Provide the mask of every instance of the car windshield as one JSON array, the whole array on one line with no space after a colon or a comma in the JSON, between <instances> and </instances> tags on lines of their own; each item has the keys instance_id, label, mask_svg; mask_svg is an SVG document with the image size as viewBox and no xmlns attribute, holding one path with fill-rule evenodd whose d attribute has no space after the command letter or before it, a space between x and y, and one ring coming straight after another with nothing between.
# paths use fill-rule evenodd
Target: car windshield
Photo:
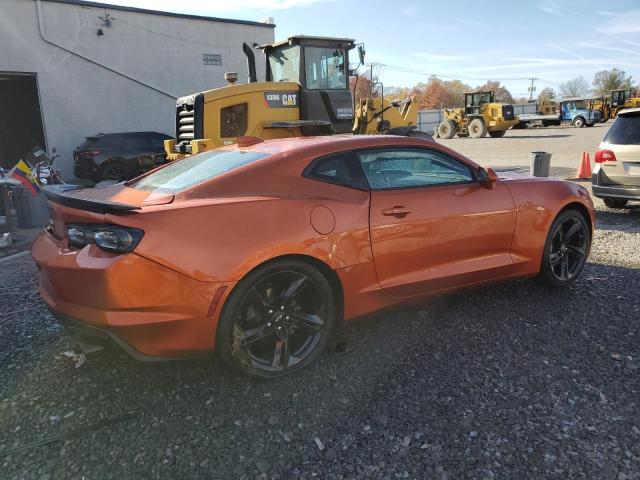
<instances>
[{"instance_id":1,"label":"car windshield","mask_svg":"<svg viewBox=\"0 0 640 480\"><path fill-rule=\"evenodd\" d=\"M622 115L618 115L608 131L604 137L603 141L611 144L620 145L640 145L640 112L635 112L637 113Z\"/></svg>"},{"instance_id":2,"label":"car windshield","mask_svg":"<svg viewBox=\"0 0 640 480\"><path fill-rule=\"evenodd\" d=\"M251 152L236 150L229 151L221 150L214 150L176 161L143 177L136 181L131 182L127 185L136 189L161 193L177 193L201 183L270 155L259 152Z\"/></svg>"}]
</instances>

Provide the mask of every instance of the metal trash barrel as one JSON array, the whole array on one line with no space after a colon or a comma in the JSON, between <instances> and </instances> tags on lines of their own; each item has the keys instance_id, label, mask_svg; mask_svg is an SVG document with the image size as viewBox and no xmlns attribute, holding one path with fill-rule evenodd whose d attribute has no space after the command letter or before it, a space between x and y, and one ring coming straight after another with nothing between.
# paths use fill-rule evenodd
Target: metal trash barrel
<instances>
[{"instance_id":1,"label":"metal trash barrel","mask_svg":"<svg viewBox=\"0 0 640 480\"><path fill-rule=\"evenodd\" d=\"M538 177L548 177L550 173L550 169L551 153L539 151L535 151L530 153L530 175Z\"/></svg>"},{"instance_id":2,"label":"metal trash barrel","mask_svg":"<svg viewBox=\"0 0 640 480\"><path fill-rule=\"evenodd\" d=\"M49 217L49 213L47 208L46 201L43 192L37 195L33 195L22 186L16 190L14 197L14 204L17 210L20 228L26 228L43 227L46 223Z\"/></svg>"}]
</instances>

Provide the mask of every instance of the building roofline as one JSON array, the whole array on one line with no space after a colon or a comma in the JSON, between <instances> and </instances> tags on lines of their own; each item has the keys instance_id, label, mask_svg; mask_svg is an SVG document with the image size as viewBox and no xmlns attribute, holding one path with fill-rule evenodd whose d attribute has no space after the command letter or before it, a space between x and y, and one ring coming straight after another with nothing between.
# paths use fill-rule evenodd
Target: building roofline
<instances>
[{"instance_id":1,"label":"building roofline","mask_svg":"<svg viewBox=\"0 0 640 480\"><path fill-rule=\"evenodd\" d=\"M47 2L82 6L130 12L163 16L186 19L197 20L255 26L267 28L275 28L275 24L266 23L246 20L242 20L222 18L170 12L132 7L111 4L84 0L43 0Z\"/></svg>"}]
</instances>

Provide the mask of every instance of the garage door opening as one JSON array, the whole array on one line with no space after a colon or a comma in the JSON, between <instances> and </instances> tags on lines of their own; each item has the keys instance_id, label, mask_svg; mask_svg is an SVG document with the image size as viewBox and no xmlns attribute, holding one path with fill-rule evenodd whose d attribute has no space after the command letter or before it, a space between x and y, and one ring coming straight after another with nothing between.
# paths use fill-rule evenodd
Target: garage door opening
<instances>
[{"instance_id":1,"label":"garage door opening","mask_svg":"<svg viewBox=\"0 0 640 480\"><path fill-rule=\"evenodd\" d=\"M32 74L13 74L0 72L0 166L6 169L12 167L22 158L26 158L28 153L36 146L46 148L36 76Z\"/></svg>"}]
</instances>

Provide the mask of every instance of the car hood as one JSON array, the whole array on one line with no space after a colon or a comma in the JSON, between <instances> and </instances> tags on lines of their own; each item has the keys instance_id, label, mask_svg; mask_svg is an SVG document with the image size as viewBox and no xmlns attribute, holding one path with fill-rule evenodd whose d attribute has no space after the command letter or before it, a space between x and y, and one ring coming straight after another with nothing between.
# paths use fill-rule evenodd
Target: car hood
<instances>
[{"instance_id":1,"label":"car hood","mask_svg":"<svg viewBox=\"0 0 640 480\"><path fill-rule=\"evenodd\" d=\"M84 188L74 185L55 185L47 186L44 190L46 197L52 202L78 209L99 213L123 213L132 212L146 206L159 205L171 203L174 199L174 195L144 191L128 187L121 183L101 188Z\"/></svg>"}]
</instances>

